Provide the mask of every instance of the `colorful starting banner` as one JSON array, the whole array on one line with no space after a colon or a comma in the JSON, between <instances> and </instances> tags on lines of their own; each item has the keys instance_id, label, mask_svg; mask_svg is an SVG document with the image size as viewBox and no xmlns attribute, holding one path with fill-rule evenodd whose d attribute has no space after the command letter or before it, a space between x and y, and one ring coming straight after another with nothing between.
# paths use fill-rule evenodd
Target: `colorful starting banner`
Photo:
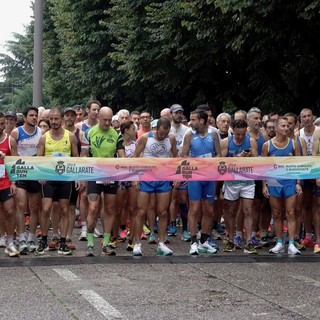
<instances>
[{"instance_id":1,"label":"colorful starting banner","mask_svg":"<svg viewBox=\"0 0 320 320\"><path fill-rule=\"evenodd\" d=\"M295 179L313 179L320 178L320 157L259 157L209 158L83 158L61 157L19 157L7 156L5 160L5 166L11 181L22 180L72 181L179 181L214 181L237 180Z\"/></svg>"}]
</instances>

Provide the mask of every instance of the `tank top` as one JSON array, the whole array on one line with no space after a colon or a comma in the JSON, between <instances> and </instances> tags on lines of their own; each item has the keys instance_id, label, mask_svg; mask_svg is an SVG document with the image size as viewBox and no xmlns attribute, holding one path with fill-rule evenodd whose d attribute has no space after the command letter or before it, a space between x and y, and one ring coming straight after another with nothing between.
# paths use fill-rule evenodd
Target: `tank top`
<instances>
[{"instance_id":1,"label":"tank top","mask_svg":"<svg viewBox=\"0 0 320 320\"><path fill-rule=\"evenodd\" d=\"M257 152L258 152L258 156L261 156L262 151L262 147L264 143L265 141L266 143L266 141L262 133L260 132L259 131L259 135L257 139L254 140L257 142L258 149ZM250 136L249 132L246 134Z\"/></svg>"},{"instance_id":2,"label":"tank top","mask_svg":"<svg viewBox=\"0 0 320 320\"><path fill-rule=\"evenodd\" d=\"M309 136L305 134L305 132L304 128L302 128L299 131L300 138L301 137L306 141L307 147L307 152L308 156L312 156L313 140L313 135Z\"/></svg>"},{"instance_id":3,"label":"tank top","mask_svg":"<svg viewBox=\"0 0 320 320\"><path fill-rule=\"evenodd\" d=\"M228 152L227 157L234 157L243 151L251 148L250 141L250 135L246 134L248 135L245 135L244 141L239 145L234 142L233 137L234 136L229 136L228 139ZM255 184L254 180L236 180L232 181L225 181L225 185L231 186L242 185L251 185Z\"/></svg>"},{"instance_id":4,"label":"tank top","mask_svg":"<svg viewBox=\"0 0 320 320\"><path fill-rule=\"evenodd\" d=\"M6 133L4 138L0 143L0 151L1 151L7 155L5 156L9 156L11 155L11 151L10 136L7 134ZM0 190L3 190L9 188L11 184L11 180L10 182L6 169L5 172L5 176L2 178L0 178ZM3 165L4 163L4 159L0 159L0 164Z\"/></svg>"},{"instance_id":5,"label":"tank top","mask_svg":"<svg viewBox=\"0 0 320 320\"><path fill-rule=\"evenodd\" d=\"M127 158L131 158L133 156L136 146L135 141L131 140L130 144L128 146L124 146L125 148L125 154Z\"/></svg>"},{"instance_id":6,"label":"tank top","mask_svg":"<svg viewBox=\"0 0 320 320\"><path fill-rule=\"evenodd\" d=\"M243 151L251 148L250 141L250 135L246 135L244 141L239 145L236 144L233 139L233 136L229 136L228 139L228 157L234 157Z\"/></svg>"},{"instance_id":7,"label":"tank top","mask_svg":"<svg viewBox=\"0 0 320 320\"><path fill-rule=\"evenodd\" d=\"M182 124L179 124L181 125L177 128L173 126L171 126L170 133L171 134L175 136L176 140L176 145L178 152L182 146L183 142L183 139L185 134L188 129L188 127Z\"/></svg>"},{"instance_id":8,"label":"tank top","mask_svg":"<svg viewBox=\"0 0 320 320\"><path fill-rule=\"evenodd\" d=\"M202 137L197 133L193 131L192 132L192 136L190 148L190 156L192 157L201 158L214 157L215 153L214 143L213 138L213 132L208 132L206 136Z\"/></svg>"},{"instance_id":9,"label":"tank top","mask_svg":"<svg viewBox=\"0 0 320 320\"><path fill-rule=\"evenodd\" d=\"M268 141L268 155L271 156L279 157L286 156L295 156L294 143L293 139L288 138L288 141L285 147L281 148L276 147L273 143L273 139L269 140ZM269 186L279 186L295 184L296 180L285 179L279 180L271 179L266 181Z\"/></svg>"},{"instance_id":10,"label":"tank top","mask_svg":"<svg viewBox=\"0 0 320 320\"><path fill-rule=\"evenodd\" d=\"M59 140L53 140L49 131L45 133L46 138L45 147L45 156L64 157L72 156L71 155L70 133L68 130L64 130L64 134L62 138Z\"/></svg>"},{"instance_id":11,"label":"tank top","mask_svg":"<svg viewBox=\"0 0 320 320\"><path fill-rule=\"evenodd\" d=\"M35 127L35 128L34 132L30 134L26 132L22 126L21 126L17 128L18 132L17 145L17 151L20 156L36 156L37 154L37 150L39 141L42 135L41 130L39 127Z\"/></svg>"},{"instance_id":12,"label":"tank top","mask_svg":"<svg viewBox=\"0 0 320 320\"><path fill-rule=\"evenodd\" d=\"M159 141L154 138L153 133L151 130L149 133L148 131L148 138L144 149L143 156L143 157L148 158L168 158L172 155L170 155L171 149L171 144L169 136L168 136L163 140Z\"/></svg>"}]
</instances>

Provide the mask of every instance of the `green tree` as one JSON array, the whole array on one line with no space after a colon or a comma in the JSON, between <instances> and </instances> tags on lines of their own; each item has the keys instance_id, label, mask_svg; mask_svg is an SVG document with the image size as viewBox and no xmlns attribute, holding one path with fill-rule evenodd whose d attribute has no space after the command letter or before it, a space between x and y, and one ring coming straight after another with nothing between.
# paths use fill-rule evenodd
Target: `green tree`
<instances>
[{"instance_id":1,"label":"green tree","mask_svg":"<svg viewBox=\"0 0 320 320\"><path fill-rule=\"evenodd\" d=\"M32 105L32 72L33 50L33 38L30 26L30 32L25 35L14 33L14 40L7 41L6 44L7 54L1 53L0 56L0 64L1 66L0 71L4 80L0 85L0 96L1 94L0 109L5 110L13 109L22 110L27 105Z\"/></svg>"}]
</instances>

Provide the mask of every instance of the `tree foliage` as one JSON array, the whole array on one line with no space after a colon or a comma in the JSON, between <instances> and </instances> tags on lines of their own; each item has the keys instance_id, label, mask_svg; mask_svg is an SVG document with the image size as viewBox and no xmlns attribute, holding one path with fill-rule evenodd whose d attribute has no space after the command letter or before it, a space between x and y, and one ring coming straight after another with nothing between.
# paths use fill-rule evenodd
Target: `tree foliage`
<instances>
[{"instance_id":1,"label":"tree foliage","mask_svg":"<svg viewBox=\"0 0 320 320\"><path fill-rule=\"evenodd\" d=\"M31 25L27 30L27 34L23 35L15 33L14 35L14 40L7 41L6 44L7 54L1 53L0 56L0 64L1 66L0 71L4 80L0 84L0 93L1 97L0 106L1 110L11 110L15 109L19 110L23 109L27 105L32 105L32 75L33 53L33 30Z\"/></svg>"},{"instance_id":2,"label":"tree foliage","mask_svg":"<svg viewBox=\"0 0 320 320\"><path fill-rule=\"evenodd\" d=\"M46 0L44 53L46 90L54 102L62 105L85 101L90 97L98 98L116 109L130 106L130 110L138 107L158 110L178 101L188 109L193 109L198 103L209 102L219 112L226 108L230 109L260 107L265 113L273 110L298 112L302 106L313 107L315 112L319 102L319 16L319 1L229 0L169 0L163 1L141 0L78 0Z\"/></svg>"}]
</instances>

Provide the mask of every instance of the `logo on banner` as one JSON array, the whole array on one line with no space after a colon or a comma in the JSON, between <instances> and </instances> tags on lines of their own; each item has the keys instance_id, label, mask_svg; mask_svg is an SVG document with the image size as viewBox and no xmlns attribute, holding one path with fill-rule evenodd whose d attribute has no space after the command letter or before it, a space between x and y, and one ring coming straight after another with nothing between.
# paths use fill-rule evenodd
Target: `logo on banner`
<instances>
[{"instance_id":1,"label":"logo on banner","mask_svg":"<svg viewBox=\"0 0 320 320\"><path fill-rule=\"evenodd\" d=\"M17 178L26 178L28 174L29 171L33 171L34 170L34 166L30 165L25 165L25 161L22 160L22 159L18 159L12 167L10 173L16 175Z\"/></svg>"},{"instance_id":2,"label":"logo on banner","mask_svg":"<svg viewBox=\"0 0 320 320\"><path fill-rule=\"evenodd\" d=\"M65 172L65 168L64 161L58 161L56 166L55 168L55 172L60 175L61 175Z\"/></svg>"},{"instance_id":3,"label":"logo on banner","mask_svg":"<svg viewBox=\"0 0 320 320\"><path fill-rule=\"evenodd\" d=\"M176 174L181 174L183 178L187 180L192 178L193 172L198 170L198 167L194 167L189 164L191 163L186 160L183 160L179 166L177 167Z\"/></svg>"},{"instance_id":4,"label":"logo on banner","mask_svg":"<svg viewBox=\"0 0 320 320\"><path fill-rule=\"evenodd\" d=\"M226 162L222 161L220 161L218 166L217 170L220 175L224 175L227 171L227 167Z\"/></svg>"}]
</instances>

